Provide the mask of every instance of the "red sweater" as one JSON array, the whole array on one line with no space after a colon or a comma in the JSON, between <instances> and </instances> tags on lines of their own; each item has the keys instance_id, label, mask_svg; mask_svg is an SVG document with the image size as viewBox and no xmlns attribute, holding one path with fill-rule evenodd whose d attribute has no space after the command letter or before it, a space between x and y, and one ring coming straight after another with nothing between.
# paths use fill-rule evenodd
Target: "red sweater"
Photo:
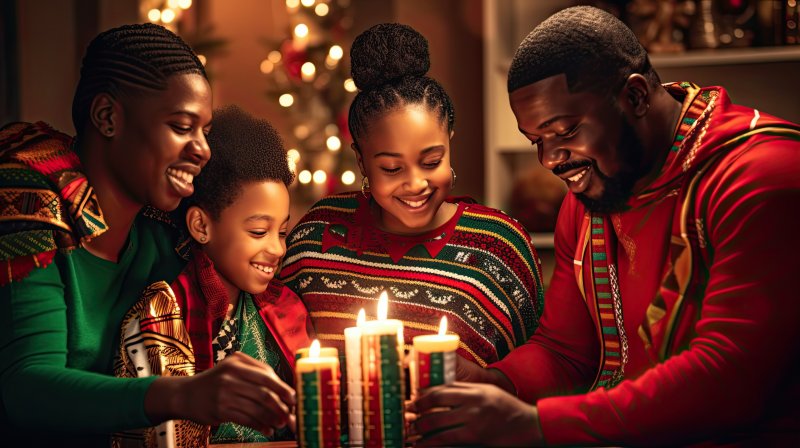
<instances>
[{"instance_id":1,"label":"red sweater","mask_svg":"<svg viewBox=\"0 0 800 448\"><path fill-rule=\"evenodd\" d=\"M618 328L604 328L601 315L587 298L598 287L582 281L586 264L582 251L586 211L571 193L562 204L555 237L556 266L538 331L528 342L494 365L508 376L522 399L537 403L543 435L549 445L702 443L787 442L800 439L800 412L796 405L800 397L800 296L794 286L800 240L800 133L792 138L768 132L742 139L722 153L719 148L732 137L764 123L790 128L794 125L731 104L723 89L713 88L701 91L715 95L686 135L687 145L680 145L681 137L647 197L633 198L631 210L607 217L614 236L622 321L619 327L629 342L623 380L614 388L599 387L587 393L593 383L619 364L621 347L602 342ZM665 279L672 270L671 245L685 195L688 173L715 155L720 156L700 178L691 208L694 238L688 238L697 254L683 311L672 318L674 325L667 325L678 302ZM660 320L653 306L654 297L664 298L666 314ZM648 339L647 317L654 318ZM678 271L680 279L686 280L686 271Z\"/></svg>"}]
</instances>

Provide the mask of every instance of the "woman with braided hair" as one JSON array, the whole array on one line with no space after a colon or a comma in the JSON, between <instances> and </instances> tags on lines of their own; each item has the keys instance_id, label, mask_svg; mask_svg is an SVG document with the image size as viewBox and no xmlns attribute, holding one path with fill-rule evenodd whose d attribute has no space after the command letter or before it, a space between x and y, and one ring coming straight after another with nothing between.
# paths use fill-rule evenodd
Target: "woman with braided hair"
<instances>
[{"instance_id":1,"label":"woman with braided hair","mask_svg":"<svg viewBox=\"0 0 800 448\"><path fill-rule=\"evenodd\" d=\"M457 177L449 161L454 123L454 106L440 83L426 75L430 66L427 40L411 27L399 24L380 24L357 36L351 49L352 77L360 90L349 109L349 127L354 140L353 147L363 179L362 190L323 198L299 222L287 239L287 253L280 276L301 297L308 308L319 339L343 351L341 336L344 328L353 325L360 307L373 315L380 292L388 292L390 317L404 321L404 335L407 345L418 334L435 332L442 316L448 316L449 330L461 336L459 355L484 365L496 361L527 339L534 331L543 308L540 264L525 228L502 212L476 204L467 198L449 197Z\"/></svg>"},{"instance_id":2,"label":"woman with braided hair","mask_svg":"<svg viewBox=\"0 0 800 448\"><path fill-rule=\"evenodd\" d=\"M77 135L72 138L42 123L12 123L0 129L0 185L2 208L0 220L0 258L3 267L0 282L0 421L3 444L18 437L25 446L108 446L110 432L154 425L169 419L188 419L205 425L231 421L257 428L279 427L288 421L293 394L266 365L244 355L234 356L197 376L114 378L114 353L118 351L121 323L147 285L160 280L171 282L185 265L166 215L193 193L192 181L211 157L206 138L212 116L212 97L203 66L188 45L172 32L154 24L121 26L100 34L88 45L71 111Z\"/></svg>"}]
</instances>

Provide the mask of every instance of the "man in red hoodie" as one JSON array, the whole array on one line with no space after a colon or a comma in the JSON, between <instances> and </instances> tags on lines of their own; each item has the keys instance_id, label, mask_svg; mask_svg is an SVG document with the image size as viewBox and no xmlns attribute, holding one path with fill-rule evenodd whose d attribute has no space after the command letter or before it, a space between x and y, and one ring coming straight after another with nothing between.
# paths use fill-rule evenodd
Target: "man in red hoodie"
<instances>
[{"instance_id":1,"label":"man in red hoodie","mask_svg":"<svg viewBox=\"0 0 800 448\"><path fill-rule=\"evenodd\" d=\"M537 147L540 162L567 183L570 191L561 208L555 237L556 266L539 329L528 342L485 370L463 363L459 379L490 384L463 383L431 389L411 406L420 415L411 430L424 436L420 446L477 443L489 445L539 445L766 444L798 442L800 431L800 299L795 284L800 235L800 127L753 109L732 104L725 89L681 83L663 85L633 33L616 18L594 7L575 7L558 12L533 30L518 48L509 72L510 101L521 132ZM443 406L451 409L443 412L427 412Z\"/></svg>"}]
</instances>

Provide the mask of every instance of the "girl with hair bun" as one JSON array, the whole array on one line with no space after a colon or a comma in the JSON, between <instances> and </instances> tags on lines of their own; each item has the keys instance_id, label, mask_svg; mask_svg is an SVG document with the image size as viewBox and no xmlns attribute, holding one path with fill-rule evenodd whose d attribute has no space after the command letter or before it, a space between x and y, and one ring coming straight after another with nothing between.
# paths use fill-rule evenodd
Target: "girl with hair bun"
<instances>
[{"instance_id":1,"label":"girl with hair bun","mask_svg":"<svg viewBox=\"0 0 800 448\"><path fill-rule=\"evenodd\" d=\"M360 91L350 106L349 121L354 150L363 179L361 191L338 194L322 199L300 220L287 239L287 253L280 277L301 297L308 308L318 336L325 343L343 350L342 329L353 325L360 307L374 316L379 293L388 292L390 317L404 321L404 335L407 346L415 335L435 332L442 316L448 317L449 329L462 337L458 354L483 366L503 358L511 349L524 343L536 328L543 308L540 263L525 228L502 212L450 195L457 176L449 161L455 116L452 102L441 84L426 75L430 66L427 39L406 24L380 24L357 36L351 49L352 77Z\"/></svg>"},{"instance_id":2,"label":"girl with hair bun","mask_svg":"<svg viewBox=\"0 0 800 448\"><path fill-rule=\"evenodd\" d=\"M265 430L288 421L294 392L276 381L260 361L236 356L199 375L188 376L193 369L191 350L171 293L156 299L144 288L156 281L172 282L186 263L176 249L182 248L167 214L194 191L193 182L210 158L206 137L212 117L212 95L202 64L188 45L176 35L159 25L143 24L113 28L95 37L86 51L72 109L76 138L57 131L44 123L10 123L0 130L0 264L0 428L3 446L109 446L109 433L155 425L170 419L184 419L207 425L231 421ZM204 443L201 429L176 431L180 447L190 442ZM133 323L135 339L124 338ZM151 335L166 330L169 337L158 338Z\"/></svg>"}]
</instances>

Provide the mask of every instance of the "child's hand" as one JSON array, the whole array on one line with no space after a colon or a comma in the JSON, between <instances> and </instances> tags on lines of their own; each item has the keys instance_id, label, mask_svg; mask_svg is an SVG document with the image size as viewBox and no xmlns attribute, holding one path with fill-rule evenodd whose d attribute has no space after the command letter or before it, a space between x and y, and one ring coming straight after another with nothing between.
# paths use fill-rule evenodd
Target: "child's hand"
<instances>
[{"instance_id":1,"label":"child's hand","mask_svg":"<svg viewBox=\"0 0 800 448\"><path fill-rule=\"evenodd\" d=\"M267 435L288 424L293 424L294 417L291 411L295 404L295 391L282 381L271 367L240 352L236 352L226 358L213 368L193 377L188 377L177 396L181 398L178 404L184 410L178 418L188 418L203 424L217 425L224 422L232 422L253 428Z\"/></svg>"}]
</instances>

